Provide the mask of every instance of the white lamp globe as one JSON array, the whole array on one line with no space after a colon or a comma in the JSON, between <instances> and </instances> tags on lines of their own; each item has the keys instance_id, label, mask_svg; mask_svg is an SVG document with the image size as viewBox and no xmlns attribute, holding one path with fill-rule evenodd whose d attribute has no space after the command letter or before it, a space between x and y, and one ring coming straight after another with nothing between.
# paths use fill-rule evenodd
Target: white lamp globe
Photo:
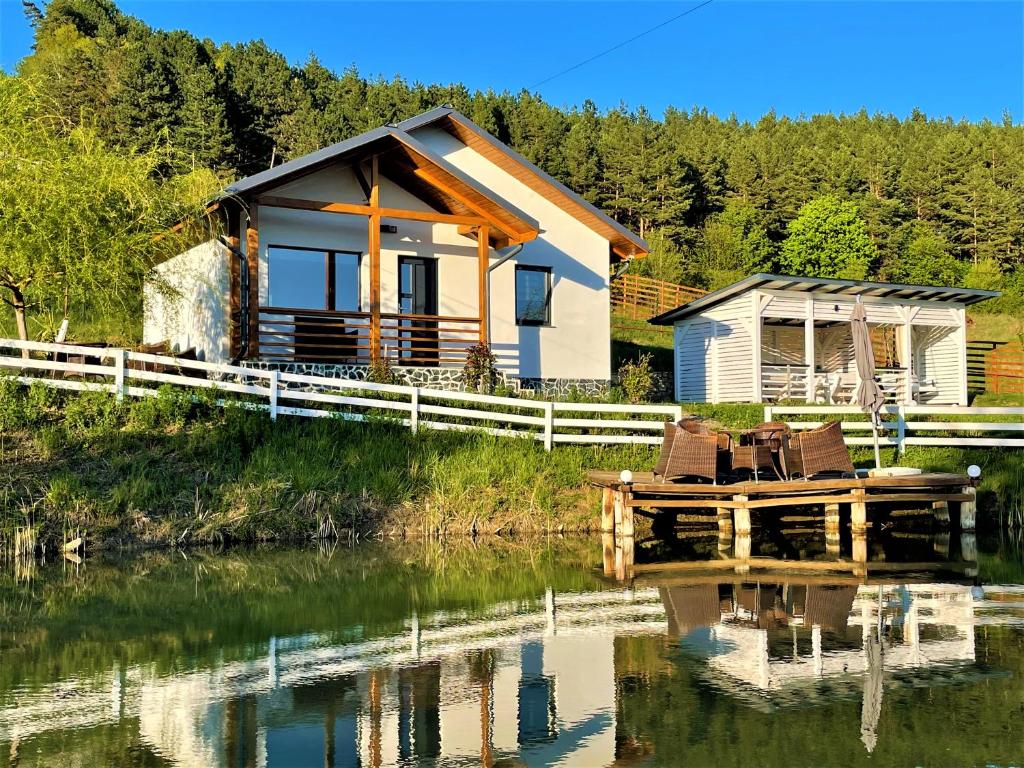
<instances>
[{"instance_id":1,"label":"white lamp globe","mask_svg":"<svg viewBox=\"0 0 1024 768\"><path fill-rule=\"evenodd\" d=\"M978 465L972 464L967 469L967 473L970 478L975 479L979 478L981 475L981 469Z\"/></svg>"},{"instance_id":2,"label":"white lamp globe","mask_svg":"<svg viewBox=\"0 0 1024 768\"><path fill-rule=\"evenodd\" d=\"M630 484L633 479L633 474L630 469L626 469L621 471L619 479L624 484Z\"/></svg>"}]
</instances>

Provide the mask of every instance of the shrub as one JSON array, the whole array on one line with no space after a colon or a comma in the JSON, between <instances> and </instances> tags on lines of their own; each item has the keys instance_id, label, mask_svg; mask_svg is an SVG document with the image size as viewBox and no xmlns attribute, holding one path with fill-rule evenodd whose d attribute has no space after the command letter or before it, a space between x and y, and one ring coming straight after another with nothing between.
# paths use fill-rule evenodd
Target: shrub
<instances>
[{"instance_id":1,"label":"shrub","mask_svg":"<svg viewBox=\"0 0 1024 768\"><path fill-rule=\"evenodd\" d=\"M489 394L494 391L497 381L496 358L486 342L480 342L468 348L467 353L467 358L463 371L463 381L467 389L485 394Z\"/></svg>"},{"instance_id":2,"label":"shrub","mask_svg":"<svg viewBox=\"0 0 1024 768\"><path fill-rule=\"evenodd\" d=\"M618 372L619 383L629 402L635 404L642 402L648 398L653 387L653 374L651 364L651 356L648 352L638 356L636 361L627 361L620 368Z\"/></svg>"},{"instance_id":3,"label":"shrub","mask_svg":"<svg viewBox=\"0 0 1024 768\"><path fill-rule=\"evenodd\" d=\"M12 430L26 425L28 421L28 410L25 397L19 383L12 378L5 376L0 376L0 431Z\"/></svg>"},{"instance_id":4,"label":"shrub","mask_svg":"<svg viewBox=\"0 0 1024 768\"><path fill-rule=\"evenodd\" d=\"M401 382L398 376L392 367L390 360L386 356L382 356L377 359L370 362L367 373L366 380L373 383L384 384L400 384Z\"/></svg>"},{"instance_id":5,"label":"shrub","mask_svg":"<svg viewBox=\"0 0 1024 768\"><path fill-rule=\"evenodd\" d=\"M65 422L69 432L82 431L88 431L93 429L117 431L120 427L127 407L118 402L109 392L84 392L75 397L69 398L64 409Z\"/></svg>"}]
</instances>

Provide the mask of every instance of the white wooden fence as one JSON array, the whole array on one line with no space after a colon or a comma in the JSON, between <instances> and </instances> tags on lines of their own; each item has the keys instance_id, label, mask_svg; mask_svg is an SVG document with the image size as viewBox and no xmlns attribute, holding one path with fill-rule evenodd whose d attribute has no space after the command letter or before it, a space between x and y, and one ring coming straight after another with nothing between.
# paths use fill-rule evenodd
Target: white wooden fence
<instances>
[{"instance_id":1,"label":"white wooden fence","mask_svg":"<svg viewBox=\"0 0 1024 768\"><path fill-rule=\"evenodd\" d=\"M232 405L268 411L272 420L280 415L335 418L354 421L383 420L404 425L415 432L421 429L479 431L494 435L521 437L541 441L548 451L556 444L661 444L664 421L682 417L682 406L558 402L375 383L203 362L118 349L0 339L0 375L7 375L26 385L35 382L62 389L109 392L119 399L157 396L161 385L213 391L234 397L213 399L219 405ZM27 350L32 358L21 356Z\"/></svg>"},{"instance_id":2,"label":"white wooden fence","mask_svg":"<svg viewBox=\"0 0 1024 768\"><path fill-rule=\"evenodd\" d=\"M661 444L664 421L681 419L685 408L680 405L646 405L560 402L459 392L403 385L390 385L203 362L118 349L0 339L0 375L7 375L26 385L35 382L62 389L109 392L117 397L154 397L165 384L196 390L208 390L230 396L211 398L217 403L267 411L272 420L281 415L335 418L354 421L385 420L418 429L477 431L540 441L548 451L556 444ZM889 405L883 408L885 433L879 443L905 450L907 446L1024 447L1024 407L942 407ZM848 445L871 445L870 424L855 406L770 405L764 408L765 422L788 416L801 417L788 422L795 429L807 429L846 415L855 417L842 423ZM985 416L1011 417L1009 421L984 421Z\"/></svg>"},{"instance_id":3,"label":"white wooden fence","mask_svg":"<svg viewBox=\"0 0 1024 768\"><path fill-rule=\"evenodd\" d=\"M990 447L1024 448L1024 407L978 407L885 405L882 410L882 433L879 438L879 445L896 446L902 454L908 446ZM809 429L847 415L856 415L855 419L841 421L844 433L853 432L844 438L848 445L872 446L871 423L857 406L813 405L771 405L764 408L764 421L785 420L793 429ZM1005 421L985 421L984 416L1010 417ZM784 419L791 416L801 417L795 420ZM967 420L963 417L978 417Z\"/></svg>"}]
</instances>

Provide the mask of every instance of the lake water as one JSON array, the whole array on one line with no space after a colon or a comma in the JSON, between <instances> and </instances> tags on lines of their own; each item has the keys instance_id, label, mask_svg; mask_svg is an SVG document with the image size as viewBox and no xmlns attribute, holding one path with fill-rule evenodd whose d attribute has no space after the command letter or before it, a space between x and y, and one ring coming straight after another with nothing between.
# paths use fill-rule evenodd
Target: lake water
<instances>
[{"instance_id":1,"label":"lake water","mask_svg":"<svg viewBox=\"0 0 1024 768\"><path fill-rule=\"evenodd\" d=\"M638 546L632 575L622 582L606 567L600 538L448 543L420 542L313 549L267 549L149 554L121 561L100 558L35 565L8 562L0 579L0 766L337 766L430 765L931 766L1020 765L1024 760L1024 589L1019 544L892 533L872 541L867 571L826 571L807 564L829 557L815 535L774 534L755 544L756 551L802 562L802 570L735 570L713 535Z\"/></svg>"}]
</instances>

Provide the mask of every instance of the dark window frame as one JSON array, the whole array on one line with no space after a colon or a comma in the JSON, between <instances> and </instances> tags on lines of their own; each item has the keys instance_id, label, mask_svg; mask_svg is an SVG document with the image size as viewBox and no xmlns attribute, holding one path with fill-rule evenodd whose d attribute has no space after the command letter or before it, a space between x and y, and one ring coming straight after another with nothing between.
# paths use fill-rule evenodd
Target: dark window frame
<instances>
[{"instance_id":1,"label":"dark window frame","mask_svg":"<svg viewBox=\"0 0 1024 768\"><path fill-rule=\"evenodd\" d=\"M275 248L293 251L303 251L324 254L324 266L325 284L324 307L318 308L327 311L336 311L336 290L335 281L337 268L336 257L342 255L356 257L356 283L355 288L357 300L355 310L342 310L349 311L362 312L362 274L361 270L363 255L361 251L303 246L297 246L274 243L267 246L267 279L269 288L272 278L272 269L271 250Z\"/></svg>"},{"instance_id":2,"label":"dark window frame","mask_svg":"<svg viewBox=\"0 0 1024 768\"><path fill-rule=\"evenodd\" d=\"M552 268L547 266L525 265L516 264L515 269L515 321L517 326L532 327L550 327L552 323L552 307L553 282ZM545 275L545 287L544 320L529 318L521 318L519 314L519 272L537 272Z\"/></svg>"}]
</instances>

